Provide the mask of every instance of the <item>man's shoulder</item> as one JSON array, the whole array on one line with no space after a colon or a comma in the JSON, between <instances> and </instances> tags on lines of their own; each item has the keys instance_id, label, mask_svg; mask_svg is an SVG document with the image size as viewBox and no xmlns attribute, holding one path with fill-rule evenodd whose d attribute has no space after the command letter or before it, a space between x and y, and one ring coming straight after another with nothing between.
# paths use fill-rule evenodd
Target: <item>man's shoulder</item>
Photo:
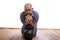
<instances>
[{"instance_id":1,"label":"man's shoulder","mask_svg":"<svg viewBox=\"0 0 60 40\"><path fill-rule=\"evenodd\" d=\"M24 15L25 14L24 10L23 13L22 11L20 15Z\"/></svg>"},{"instance_id":2,"label":"man's shoulder","mask_svg":"<svg viewBox=\"0 0 60 40\"><path fill-rule=\"evenodd\" d=\"M34 10L32 11L34 15L38 15L38 12Z\"/></svg>"}]
</instances>

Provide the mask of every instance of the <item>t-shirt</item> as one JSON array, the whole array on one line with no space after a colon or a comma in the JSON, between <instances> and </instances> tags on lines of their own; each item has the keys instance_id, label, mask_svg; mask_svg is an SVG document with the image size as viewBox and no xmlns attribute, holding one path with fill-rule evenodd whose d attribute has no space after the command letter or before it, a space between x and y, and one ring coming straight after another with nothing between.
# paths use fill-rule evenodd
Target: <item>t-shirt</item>
<instances>
[{"instance_id":1,"label":"t-shirt","mask_svg":"<svg viewBox=\"0 0 60 40\"><path fill-rule=\"evenodd\" d=\"M38 13L36 11L32 11L32 18L33 18L32 22L35 23L36 23L36 26L39 18L39 17ZM22 22L26 21L25 20L25 15L26 15L24 11L20 14L21 23Z\"/></svg>"}]
</instances>

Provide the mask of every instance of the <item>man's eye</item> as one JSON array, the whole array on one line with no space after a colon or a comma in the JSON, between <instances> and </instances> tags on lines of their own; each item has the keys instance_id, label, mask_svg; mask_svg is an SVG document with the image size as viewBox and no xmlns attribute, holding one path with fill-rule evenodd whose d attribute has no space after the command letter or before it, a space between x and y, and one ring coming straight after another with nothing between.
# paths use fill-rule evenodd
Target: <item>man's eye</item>
<instances>
[{"instance_id":1,"label":"man's eye","mask_svg":"<svg viewBox=\"0 0 60 40\"><path fill-rule=\"evenodd\" d=\"M29 10L31 9L27 10L25 11L31 11Z\"/></svg>"}]
</instances>

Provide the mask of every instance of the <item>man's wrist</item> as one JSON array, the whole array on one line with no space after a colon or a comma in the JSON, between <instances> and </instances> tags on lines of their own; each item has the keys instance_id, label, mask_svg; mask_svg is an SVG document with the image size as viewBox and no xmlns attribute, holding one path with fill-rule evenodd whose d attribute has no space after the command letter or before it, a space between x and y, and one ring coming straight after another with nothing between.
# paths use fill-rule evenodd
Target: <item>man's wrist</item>
<instances>
[{"instance_id":1,"label":"man's wrist","mask_svg":"<svg viewBox=\"0 0 60 40\"><path fill-rule=\"evenodd\" d=\"M33 26L34 26L34 22L33 24L32 20L30 20L29 23L30 24Z\"/></svg>"}]
</instances>

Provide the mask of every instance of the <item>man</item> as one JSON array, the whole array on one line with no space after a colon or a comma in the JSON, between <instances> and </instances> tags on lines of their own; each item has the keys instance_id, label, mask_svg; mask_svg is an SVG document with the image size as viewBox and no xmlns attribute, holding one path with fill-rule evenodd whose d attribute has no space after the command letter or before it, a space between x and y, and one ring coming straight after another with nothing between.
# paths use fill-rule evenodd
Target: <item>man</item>
<instances>
[{"instance_id":1,"label":"man","mask_svg":"<svg viewBox=\"0 0 60 40\"><path fill-rule=\"evenodd\" d=\"M33 10L32 5L30 3L26 3L28 4L25 4L24 9L25 7L24 11L20 14L21 21L23 24L23 26L21 30L22 32L22 36L25 29L25 27L27 24L31 24L34 28L34 31L33 32L34 36L36 36L37 28L37 24L39 17L38 13L37 12ZM28 16L28 14L29 14L29 15ZM26 17L26 15L27 15L27 16Z\"/></svg>"}]
</instances>

